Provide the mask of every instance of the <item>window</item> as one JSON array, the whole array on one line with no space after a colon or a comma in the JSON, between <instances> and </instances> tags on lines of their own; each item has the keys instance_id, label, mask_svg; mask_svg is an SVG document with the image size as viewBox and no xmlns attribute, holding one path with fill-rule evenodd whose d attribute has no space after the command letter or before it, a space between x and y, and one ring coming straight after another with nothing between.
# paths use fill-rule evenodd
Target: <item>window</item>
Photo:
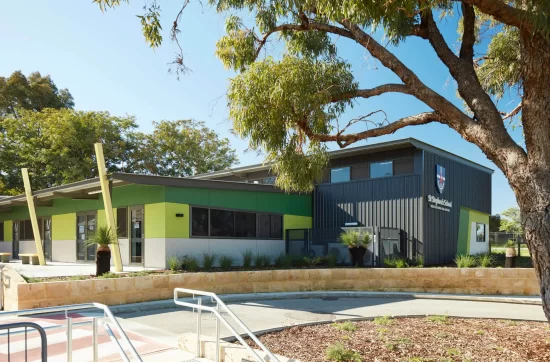
<instances>
[{"instance_id":1,"label":"window","mask_svg":"<svg viewBox=\"0 0 550 362\"><path fill-rule=\"evenodd\" d=\"M247 212L235 212L235 237L252 238L256 237L256 214Z\"/></svg>"},{"instance_id":2,"label":"window","mask_svg":"<svg viewBox=\"0 0 550 362\"><path fill-rule=\"evenodd\" d=\"M209 210L205 208L198 208L192 207L192 236L209 236L208 229L208 222L209 218L208 212Z\"/></svg>"},{"instance_id":3,"label":"window","mask_svg":"<svg viewBox=\"0 0 550 362\"><path fill-rule=\"evenodd\" d=\"M486 240L486 225L484 224L476 223L476 241L479 242L485 242Z\"/></svg>"},{"instance_id":4,"label":"window","mask_svg":"<svg viewBox=\"0 0 550 362\"><path fill-rule=\"evenodd\" d=\"M117 229L118 237L123 238L127 238L128 236L128 209L125 207L120 207L122 208L117 208Z\"/></svg>"},{"instance_id":5,"label":"window","mask_svg":"<svg viewBox=\"0 0 550 362\"><path fill-rule=\"evenodd\" d=\"M373 178L377 178L384 177L393 176L393 162L391 161L387 161L385 162L381 162L371 163L370 166L370 177Z\"/></svg>"},{"instance_id":6,"label":"window","mask_svg":"<svg viewBox=\"0 0 550 362\"><path fill-rule=\"evenodd\" d=\"M340 168L335 168L331 169L331 183L335 183L344 182L350 181L350 167L344 167Z\"/></svg>"},{"instance_id":7,"label":"window","mask_svg":"<svg viewBox=\"0 0 550 362\"><path fill-rule=\"evenodd\" d=\"M2 222L0 222L0 241L4 241L4 223Z\"/></svg>"},{"instance_id":8,"label":"window","mask_svg":"<svg viewBox=\"0 0 550 362\"><path fill-rule=\"evenodd\" d=\"M259 232L259 238L264 239L282 239L282 215L258 214Z\"/></svg>"},{"instance_id":9,"label":"window","mask_svg":"<svg viewBox=\"0 0 550 362\"><path fill-rule=\"evenodd\" d=\"M31 220L22 220L20 221L19 222L19 240L34 240L34 234L33 232Z\"/></svg>"},{"instance_id":10,"label":"window","mask_svg":"<svg viewBox=\"0 0 550 362\"><path fill-rule=\"evenodd\" d=\"M210 209L210 236L219 237L234 237L235 235L234 225L235 225L234 215L233 211L214 209Z\"/></svg>"},{"instance_id":11,"label":"window","mask_svg":"<svg viewBox=\"0 0 550 362\"><path fill-rule=\"evenodd\" d=\"M262 179L262 184L273 185L275 184L276 178L275 176L269 176L271 177L266 177Z\"/></svg>"},{"instance_id":12,"label":"window","mask_svg":"<svg viewBox=\"0 0 550 362\"><path fill-rule=\"evenodd\" d=\"M282 215L262 214L258 214L253 212L237 211L218 209L212 209L197 207L192 207L191 228L191 235L197 237L247 238L276 239L282 239L283 235L282 227L283 227Z\"/></svg>"}]
</instances>

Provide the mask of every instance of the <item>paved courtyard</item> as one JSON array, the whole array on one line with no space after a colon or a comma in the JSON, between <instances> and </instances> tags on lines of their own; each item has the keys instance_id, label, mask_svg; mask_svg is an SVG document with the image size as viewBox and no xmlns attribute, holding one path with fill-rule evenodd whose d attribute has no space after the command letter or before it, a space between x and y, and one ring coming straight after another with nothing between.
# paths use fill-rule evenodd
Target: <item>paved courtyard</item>
<instances>
[{"instance_id":1,"label":"paved courtyard","mask_svg":"<svg viewBox=\"0 0 550 362\"><path fill-rule=\"evenodd\" d=\"M0 267L8 265L20 274L26 277L54 277L67 276L90 275L95 274L96 268L95 263L73 263L53 262L49 262L44 266L37 265L23 264L18 260L13 260L8 263L0 263ZM154 270L154 268L145 268L141 266L124 266L124 272L133 272L147 270ZM115 272L114 266L111 266L111 271Z\"/></svg>"}]
</instances>

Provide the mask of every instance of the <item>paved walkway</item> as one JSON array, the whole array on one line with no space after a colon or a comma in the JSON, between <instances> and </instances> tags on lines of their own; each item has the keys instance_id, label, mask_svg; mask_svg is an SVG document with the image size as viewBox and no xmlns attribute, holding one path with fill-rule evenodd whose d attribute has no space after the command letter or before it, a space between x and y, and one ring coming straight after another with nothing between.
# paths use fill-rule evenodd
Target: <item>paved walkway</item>
<instances>
[{"instance_id":1,"label":"paved walkway","mask_svg":"<svg viewBox=\"0 0 550 362\"><path fill-rule=\"evenodd\" d=\"M265 300L240 303L227 303L232 311L255 333L299 324L364 318L389 315L391 316L442 315L479 318L497 318L521 320L546 321L541 306L503 303L454 300L395 298L346 298L328 297L326 298L274 300ZM162 335L158 335L162 342L171 345L177 340L177 336L184 333L196 333L196 314L183 308L121 313L117 314L123 326L134 332L150 336L157 330L162 330ZM215 336L215 319L207 313L203 313L202 334L208 336ZM223 326L220 335L226 337L231 336Z\"/></svg>"},{"instance_id":2,"label":"paved walkway","mask_svg":"<svg viewBox=\"0 0 550 362\"><path fill-rule=\"evenodd\" d=\"M95 274L96 270L96 266L95 263L76 263L48 262L45 266L25 264L23 264L18 260L13 260L8 263L0 263L0 267L7 265L25 277L52 277L67 276L90 275ZM154 270L154 268L146 268L139 266L124 266L124 272L133 272L147 270ZM114 266L112 266L110 270L114 272Z\"/></svg>"}]
</instances>

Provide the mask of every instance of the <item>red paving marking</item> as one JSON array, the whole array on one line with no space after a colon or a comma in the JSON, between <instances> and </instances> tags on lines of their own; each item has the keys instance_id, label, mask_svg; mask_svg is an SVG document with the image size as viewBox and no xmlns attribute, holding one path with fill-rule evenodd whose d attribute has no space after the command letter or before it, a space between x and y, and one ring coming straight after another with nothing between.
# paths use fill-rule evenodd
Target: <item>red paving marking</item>
<instances>
[{"instance_id":1,"label":"red paving marking","mask_svg":"<svg viewBox=\"0 0 550 362\"><path fill-rule=\"evenodd\" d=\"M78 352L84 350L88 350L89 359L76 361L73 357L73 361L78 362L92 361L92 328L91 324L81 325L74 325L76 323L86 321L91 321L91 317L85 317L76 313L70 313L69 317L73 317L73 333L74 337L72 342L73 356ZM31 361L40 361L41 355L41 347L29 348L27 352L26 360L24 347L20 346L15 350L14 343L25 341L25 336L23 332L10 336L10 353L10 362ZM100 353L99 361L105 362L120 361L120 356L114 343L110 339L103 327L101 323L98 324L98 350ZM142 355L169 350L175 348L161 344L127 331L125 331L128 337L137 350L138 354ZM66 322L64 313L55 315L33 318L22 317L8 320L1 320L0 324L20 322L32 322L44 326L49 326L53 324L65 326ZM55 357L56 360L66 355L66 341L59 343L48 343L48 360ZM66 332L65 328L46 329L47 337L57 334ZM27 340L39 338L39 334L34 330L28 328ZM0 345L4 350L8 341L7 336L2 336L0 339ZM0 353L0 362L8 362L8 357L7 353ZM85 331L86 336L77 338L75 331ZM120 335L114 329L113 332L123 346L126 346L120 339ZM107 351L113 352L107 355L104 355ZM131 356L129 350L127 355Z\"/></svg>"}]
</instances>

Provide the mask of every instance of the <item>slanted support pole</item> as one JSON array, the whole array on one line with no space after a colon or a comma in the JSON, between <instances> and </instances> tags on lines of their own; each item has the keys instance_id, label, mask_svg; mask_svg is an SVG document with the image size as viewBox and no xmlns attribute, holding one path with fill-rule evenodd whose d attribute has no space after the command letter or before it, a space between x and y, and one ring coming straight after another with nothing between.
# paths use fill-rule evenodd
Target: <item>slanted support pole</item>
<instances>
[{"instance_id":1,"label":"slanted support pole","mask_svg":"<svg viewBox=\"0 0 550 362\"><path fill-rule=\"evenodd\" d=\"M110 246L114 260L115 268L116 272L123 272L120 249L118 242L117 229L114 216L109 185L102 145L101 143L94 143L99 176L103 199L106 218L106 224L113 234L114 238L116 239L116 243Z\"/></svg>"},{"instance_id":2,"label":"slanted support pole","mask_svg":"<svg viewBox=\"0 0 550 362\"><path fill-rule=\"evenodd\" d=\"M42 266L46 265L44 253L42 245L40 231L36 214L35 206L30 183L30 180L27 168L22 168L22 173L25 192L26 197L28 206L29 214L32 226L35 242L36 250L39 260L40 265Z\"/></svg>"}]
</instances>

